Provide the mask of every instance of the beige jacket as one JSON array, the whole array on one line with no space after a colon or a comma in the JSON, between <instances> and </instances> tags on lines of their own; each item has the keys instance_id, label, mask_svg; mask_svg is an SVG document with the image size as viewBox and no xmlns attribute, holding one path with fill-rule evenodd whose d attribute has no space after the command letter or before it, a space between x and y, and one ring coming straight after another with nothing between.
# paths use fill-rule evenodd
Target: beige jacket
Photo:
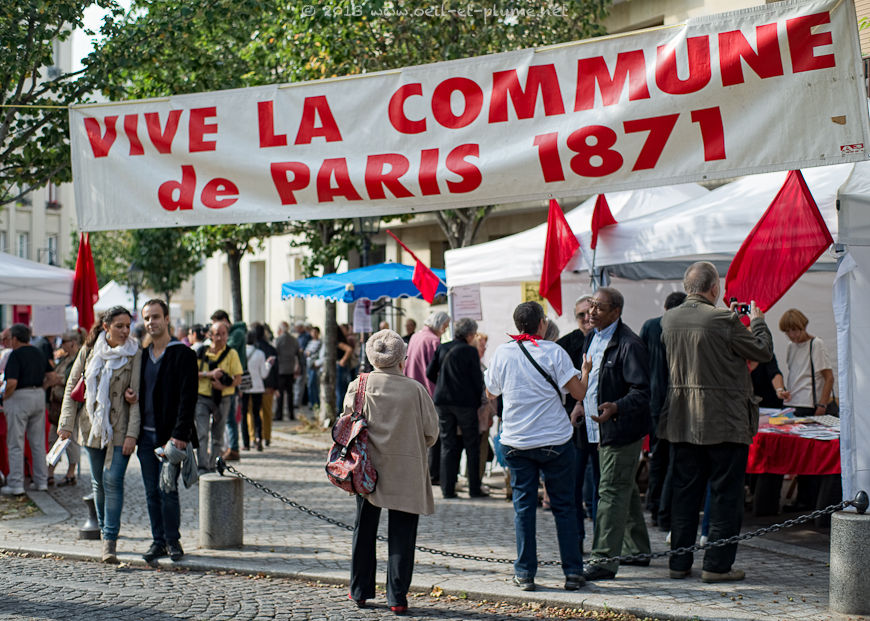
<instances>
[{"instance_id":1,"label":"beige jacket","mask_svg":"<svg viewBox=\"0 0 870 621\"><path fill-rule=\"evenodd\" d=\"M138 438L140 429L140 410L138 401L131 405L126 402L124 395L126 388L131 387L138 395L140 391L141 365L141 356L142 352L141 348L123 367L114 371L111 379L109 392L111 400L110 421L113 431L113 446L122 446L125 437ZM84 345L80 350L71 370L65 388L58 430L65 430L75 434L76 427L79 432L79 442L81 446L99 448L98 442L88 443L91 427L90 421L84 405L73 400L70 395L84 371L90 348Z\"/></svg>"},{"instance_id":2,"label":"beige jacket","mask_svg":"<svg viewBox=\"0 0 870 621\"><path fill-rule=\"evenodd\" d=\"M369 456L378 474L376 490L366 498L375 506L417 514L432 514L435 509L428 468L427 449L434 444L438 436L438 419L433 402L425 387L414 379L404 376L398 367L386 369L377 369L369 375L365 390L364 413L368 421ZM350 383L344 402L343 414L352 413L359 380Z\"/></svg>"}]
</instances>

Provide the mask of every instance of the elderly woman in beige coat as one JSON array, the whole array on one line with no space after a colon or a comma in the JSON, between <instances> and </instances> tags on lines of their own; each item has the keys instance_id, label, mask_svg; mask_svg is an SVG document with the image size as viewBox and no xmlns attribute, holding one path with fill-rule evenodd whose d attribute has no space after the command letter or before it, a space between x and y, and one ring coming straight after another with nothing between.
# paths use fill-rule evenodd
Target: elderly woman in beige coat
<instances>
[{"instance_id":1,"label":"elderly woman in beige coat","mask_svg":"<svg viewBox=\"0 0 870 621\"><path fill-rule=\"evenodd\" d=\"M366 354L375 369L367 378L363 409L368 425L369 457L378 474L376 490L367 496L357 495L357 512L353 538L350 596L361 608L375 595L376 539L381 509L389 509L388 540L387 593L388 605L395 614L407 612L407 594L412 578L418 519L420 514L434 513L434 503L427 462L427 450L438 438L438 419L431 397L423 385L403 374L406 346L400 335L392 330L380 330L366 342ZM349 385L344 402L344 414L352 413L359 382L358 378Z\"/></svg>"},{"instance_id":2,"label":"elderly woman in beige coat","mask_svg":"<svg viewBox=\"0 0 870 621\"><path fill-rule=\"evenodd\" d=\"M58 427L58 437L67 439L78 428L79 444L85 448L89 458L95 502L102 539L102 562L117 563L116 548L123 502L124 478L129 458L135 448L140 429L140 409L137 401L141 374L141 350L137 340L130 335L131 314L125 308L118 306L106 311L90 332L85 346L81 348L72 368L66 385ZM85 392L84 404L74 400L71 396L80 379L84 380Z\"/></svg>"}]
</instances>

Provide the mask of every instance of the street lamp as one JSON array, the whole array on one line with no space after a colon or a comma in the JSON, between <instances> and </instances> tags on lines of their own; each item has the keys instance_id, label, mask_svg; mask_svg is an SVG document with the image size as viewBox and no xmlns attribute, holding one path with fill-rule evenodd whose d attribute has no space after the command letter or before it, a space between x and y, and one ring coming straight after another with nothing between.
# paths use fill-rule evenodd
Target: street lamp
<instances>
[{"instance_id":1,"label":"street lamp","mask_svg":"<svg viewBox=\"0 0 870 621\"><path fill-rule=\"evenodd\" d=\"M134 262L130 264L130 265L127 271L127 281L133 293L133 317L136 318L138 314L138 295L144 280L144 271Z\"/></svg>"},{"instance_id":2,"label":"street lamp","mask_svg":"<svg viewBox=\"0 0 870 621\"><path fill-rule=\"evenodd\" d=\"M359 217L354 219L354 228L355 232L362 237L361 267L365 267L368 265L369 253L371 249L371 237L378 234L381 221L381 217Z\"/></svg>"}]
</instances>

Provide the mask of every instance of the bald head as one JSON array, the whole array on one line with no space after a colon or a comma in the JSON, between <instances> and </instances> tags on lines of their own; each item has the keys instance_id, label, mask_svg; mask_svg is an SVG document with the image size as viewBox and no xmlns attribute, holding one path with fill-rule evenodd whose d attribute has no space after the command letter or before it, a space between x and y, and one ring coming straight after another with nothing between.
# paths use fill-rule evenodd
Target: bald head
<instances>
[{"instance_id":1,"label":"bald head","mask_svg":"<svg viewBox=\"0 0 870 621\"><path fill-rule=\"evenodd\" d=\"M693 294L715 299L718 295L719 279L719 275L716 268L711 262L701 261L693 264L686 270L683 281L685 292L691 295ZM714 289L718 290L714 293Z\"/></svg>"}]
</instances>

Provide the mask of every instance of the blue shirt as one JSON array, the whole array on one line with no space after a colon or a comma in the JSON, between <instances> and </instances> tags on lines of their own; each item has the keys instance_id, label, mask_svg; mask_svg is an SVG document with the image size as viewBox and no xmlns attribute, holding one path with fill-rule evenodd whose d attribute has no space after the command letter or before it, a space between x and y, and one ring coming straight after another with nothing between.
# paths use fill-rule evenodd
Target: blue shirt
<instances>
[{"instance_id":1,"label":"blue shirt","mask_svg":"<svg viewBox=\"0 0 870 621\"><path fill-rule=\"evenodd\" d=\"M588 388L583 402L587 435L589 443L598 443L600 439L599 424L591 419L591 415L598 415L598 380L604 352L614 333L618 324L618 319L602 330L596 329L586 355L592 360L592 368L589 373Z\"/></svg>"}]
</instances>

